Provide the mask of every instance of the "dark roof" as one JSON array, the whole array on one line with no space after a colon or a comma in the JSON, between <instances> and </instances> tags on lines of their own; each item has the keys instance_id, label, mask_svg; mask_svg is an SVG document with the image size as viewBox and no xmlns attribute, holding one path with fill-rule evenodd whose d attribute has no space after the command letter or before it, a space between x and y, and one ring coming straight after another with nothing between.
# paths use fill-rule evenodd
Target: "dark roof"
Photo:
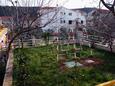
<instances>
[{"instance_id":1,"label":"dark roof","mask_svg":"<svg viewBox=\"0 0 115 86\"><path fill-rule=\"evenodd\" d=\"M57 7L42 7L42 9L55 9Z\"/></svg>"},{"instance_id":2,"label":"dark roof","mask_svg":"<svg viewBox=\"0 0 115 86\"><path fill-rule=\"evenodd\" d=\"M94 10L98 8L85 7L87 8L83 8L73 9L74 10L80 10L88 14L89 13Z\"/></svg>"},{"instance_id":3,"label":"dark roof","mask_svg":"<svg viewBox=\"0 0 115 86\"><path fill-rule=\"evenodd\" d=\"M91 13L90 15L94 16L95 15L99 15L100 14L104 16L105 15L109 14L110 11L109 10L101 9L96 9L92 12Z\"/></svg>"},{"instance_id":4,"label":"dark roof","mask_svg":"<svg viewBox=\"0 0 115 86\"><path fill-rule=\"evenodd\" d=\"M36 7L16 7L18 8L11 6L0 6L0 14L1 18L3 16L14 16L16 13L16 9L18 9L18 10L19 15L23 15L21 14L24 13L22 14L27 13L33 16L35 16L37 14L37 10L40 8Z\"/></svg>"},{"instance_id":5,"label":"dark roof","mask_svg":"<svg viewBox=\"0 0 115 86\"><path fill-rule=\"evenodd\" d=\"M102 13L106 14L110 12L109 10L103 9L98 9L94 11L99 11L97 12Z\"/></svg>"},{"instance_id":6,"label":"dark roof","mask_svg":"<svg viewBox=\"0 0 115 86\"><path fill-rule=\"evenodd\" d=\"M10 8L6 6L0 6L0 16L11 16Z\"/></svg>"},{"instance_id":7,"label":"dark roof","mask_svg":"<svg viewBox=\"0 0 115 86\"><path fill-rule=\"evenodd\" d=\"M7 16L12 16L16 15L16 11L17 13L16 9L18 9L19 16L20 14L21 16L23 12L23 15L25 13L26 14L27 13L33 16L37 15L37 11L42 8L40 7L16 7L18 8L11 6L0 6L0 17ZM48 10L46 9L53 9L57 7L42 7L43 11L44 9Z\"/></svg>"}]
</instances>

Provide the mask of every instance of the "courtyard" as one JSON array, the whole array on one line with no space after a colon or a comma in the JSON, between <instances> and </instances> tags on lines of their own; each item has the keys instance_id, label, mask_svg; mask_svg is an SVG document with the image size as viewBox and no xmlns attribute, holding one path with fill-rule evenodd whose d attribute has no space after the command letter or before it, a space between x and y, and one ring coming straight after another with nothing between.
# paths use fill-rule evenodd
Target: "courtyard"
<instances>
[{"instance_id":1,"label":"courtyard","mask_svg":"<svg viewBox=\"0 0 115 86\"><path fill-rule=\"evenodd\" d=\"M40 46L35 48L31 48L15 49L14 52L14 61L13 80L13 85L16 86L24 85L25 84L27 86L94 86L101 83L115 79L115 72L114 74L115 68L114 70L115 65L114 60L115 62L115 54L109 53L109 52L97 49L93 49L93 55L90 55L90 48L86 46L83 46L83 49L77 54L77 58L75 59L71 54L67 54L66 58L59 60L57 60L56 55L57 55L56 46L54 45L50 45L46 46ZM75 66L69 67L63 64L62 62L74 62L73 61L78 62L82 64L82 66ZM77 48L79 48L79 45L76 45ZM71 50L71 46L70 44L70 48ZM65 46L64 46L65 48L67 47Z\"/></svg>"}]
</instances>

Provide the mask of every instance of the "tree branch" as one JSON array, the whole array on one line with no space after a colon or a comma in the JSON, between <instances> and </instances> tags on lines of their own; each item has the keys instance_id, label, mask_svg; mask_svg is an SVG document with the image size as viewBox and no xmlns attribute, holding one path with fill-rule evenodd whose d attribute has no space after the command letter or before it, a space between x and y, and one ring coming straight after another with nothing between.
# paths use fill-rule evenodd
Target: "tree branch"
<instances>
[{"instance_id":1,"label":"tree branch","mask_svg":"<svg viewBox=\"0 0 115 86\"><path fill-rule=\"evenodd\" d=\"M114 1L111 7L108 5L107 4L104 0L100 0L104 6L112 12L115 17L115 12L114 8L115 4L115 0Z\"/></svg>"}]
</instances>

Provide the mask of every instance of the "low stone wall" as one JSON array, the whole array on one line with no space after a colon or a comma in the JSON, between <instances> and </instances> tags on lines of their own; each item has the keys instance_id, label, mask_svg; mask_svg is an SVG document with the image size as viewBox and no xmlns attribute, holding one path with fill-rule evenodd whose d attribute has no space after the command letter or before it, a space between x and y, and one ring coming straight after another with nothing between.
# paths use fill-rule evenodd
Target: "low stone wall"
<instances>
[{"instance_id":1,"label":"low stone wall","mask_svg":"<svg viewBox=\"0 0 115 86\"><path fill-rule=\"evenodd\" d=\"M99 44L95 44L95 47L99 49L101 49L107 51L111 51L109 47L104 45ZM113 45L113 51L115 54L115 47Z\"/></svg>"},{"instance_id":2,"label":"low stone wall","mask_svg":"<svg viewBox=\"0 0 115 86\"><path fill-rule=\"evenodd\" d=\"M102 45L101 43L99 44L100 43L95 43L95 48L105 50L106 51L110 51L110 48L106 45ZM84 41L83 44L84 45L89 46L89 42L88 41ZM115 54L115 45L113 45L113 51Z\"/></svg>"},{"instance_id":3,"label":"low stone wall","mask_svg":"<svg viewBox=\"0 0 115 86\"><path fill-rule=\"evenodd\" d=\"M3 83L3 86L12 86L12 82L13 78L12 80L13 68L13 55L12 50L9 55L9 58L7 62L5 75Z\"/></svg>"}]
</instances>

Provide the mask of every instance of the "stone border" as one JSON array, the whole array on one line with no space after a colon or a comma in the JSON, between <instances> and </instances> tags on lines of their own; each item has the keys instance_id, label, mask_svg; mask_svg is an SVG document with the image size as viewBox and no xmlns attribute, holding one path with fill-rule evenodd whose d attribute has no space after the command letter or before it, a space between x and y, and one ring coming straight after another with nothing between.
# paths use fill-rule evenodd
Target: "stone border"
<instances>
[{"instance_id":1,"label":"stone border","mask_svg":"<svg viewBox=\"0 0 115 86\"><path fill-rule=\"evenodd\" d=\"M11 51L9 55L8 62L7 60L6 70L3 82L3 86L12 86L12 82L13 78L12 80L13 68L13 52Z\"/></svg>"}]
</instances>

